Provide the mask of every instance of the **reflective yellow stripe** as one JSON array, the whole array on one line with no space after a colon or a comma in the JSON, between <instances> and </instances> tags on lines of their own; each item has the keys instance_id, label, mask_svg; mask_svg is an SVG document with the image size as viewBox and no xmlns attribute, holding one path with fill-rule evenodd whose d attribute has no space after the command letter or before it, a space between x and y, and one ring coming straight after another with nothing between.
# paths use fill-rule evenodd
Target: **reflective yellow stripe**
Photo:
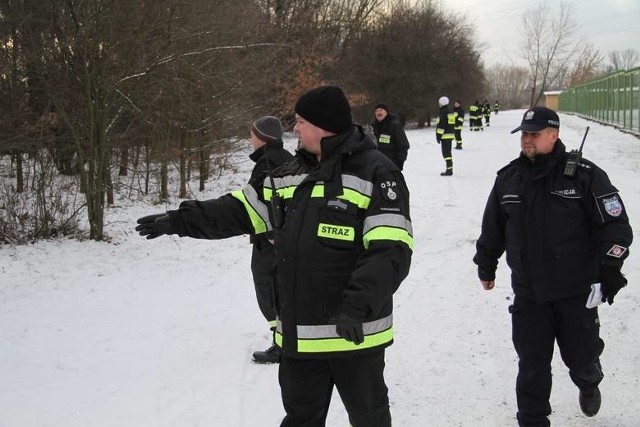
<instances>
[{"instance_id":1,"label":"reflective yellow stripe","mask_svg":"<svg viewBox=\"0 0 640 427\"><path fill-rule=\"evenodd\" d=\"M361 344L357 345L342 338L303 339L298 339L297 346L298 353L321 353L330 352L357 351L382 345L391 342L393 338L393 328L389 329L378 333L364 336L364 340ZM283 341L282 333L276 332L275 337L276 344L282 347Z\"/></svg>"},{"instance_id":2,"label":"reflective yellow stripe","mask_svg":"<svg viewBox=\"0 0 640 427\"><path fill-rule=\"evenodd\" d=\"M343 188L343 195L339 196L340 199L343 199L355 204L362 209L368 209L371 199L368 197L348 188Z\"/></svg>"},{"instance_id":3,"label":"reflective yellow stripe","mask_svg":"<svg viewBox=\"0 0 640 427\"><path fill-rule=\"evenodd\" d=\"M414 242L413 238L406 229L384 226L373 228L373 229L363 235L363 244L366 250L372 241L379 240L384 240L399 241L404 242L413 252L414 246Z\"/></svg>"},{"instance_id":4,"label":"reflective yellow stripe","mask_svg":"<svg viewBox=\"0 0 640 427\"><path fill-rule=\"evenodd\" d=\"M249 202L243 191L237 190L231 193L232 196L240 201L244 205L245 209L249 216L254 230L255 234L259 234L264 233L270 228L265 221L258 213Z\"/></svg>"},{"instance_id":5,"label":"reflective yellow stripe","mask_svg":"<svg viewBox=\"0 0 640 427\"><path fill-rule=\"evenodd\" d=\"M343 188L343 194L337 197L340 199L348 201L356 205L362 209L368 209L370 202L370 197L369 197L358 192L358 191L347 188ZM316 184L312 191L311 197L316 198L324 198L324 184Z\"/></svg>"},{"instance_id":6,"label":"reflective yellow stripe","mask_svg":"<svg viewBox=\"0 0 640 427\"><path fill-rule=\"evenodd\" d=\"M378 142L384 144L389 144L391 139L391 136L386 134L381 134Z\"/></svg>"}]
</instances>

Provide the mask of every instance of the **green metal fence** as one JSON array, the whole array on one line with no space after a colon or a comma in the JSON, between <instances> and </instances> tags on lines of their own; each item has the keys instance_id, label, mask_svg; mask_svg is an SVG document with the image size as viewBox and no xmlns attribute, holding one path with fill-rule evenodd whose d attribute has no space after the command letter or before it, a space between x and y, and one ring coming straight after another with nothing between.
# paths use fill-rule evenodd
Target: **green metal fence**
<instances>
[{"instance_id":1,"label":"green metal fence","mask_svg":"<svg viewBox=\"0 0 640 427\"><path fill-rule=\"evenodd\" d=\"M606 76L568 89L560 94L559 101L559 110L565 112L571 112L625 129L635 133L640 133L640 67L629 70L617 72Z\"/></svg>"}]
</instances>

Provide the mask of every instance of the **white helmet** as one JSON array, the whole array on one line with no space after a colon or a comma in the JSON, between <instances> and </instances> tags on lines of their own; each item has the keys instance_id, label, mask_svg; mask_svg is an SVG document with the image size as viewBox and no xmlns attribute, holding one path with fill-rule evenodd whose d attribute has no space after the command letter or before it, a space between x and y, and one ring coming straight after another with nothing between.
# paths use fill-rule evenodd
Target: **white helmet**
<instances>
[{"instance_id":1,"label":"white helmet","mask_svg":"<svg viewBox=\"0 0 640 427\"><path fill-rule=\"evenodd\" d=\"M443 96L439 98L438 102L440 107L445 106L449 104L449 98L445 96Z\"/></svg>"}]
</instances>

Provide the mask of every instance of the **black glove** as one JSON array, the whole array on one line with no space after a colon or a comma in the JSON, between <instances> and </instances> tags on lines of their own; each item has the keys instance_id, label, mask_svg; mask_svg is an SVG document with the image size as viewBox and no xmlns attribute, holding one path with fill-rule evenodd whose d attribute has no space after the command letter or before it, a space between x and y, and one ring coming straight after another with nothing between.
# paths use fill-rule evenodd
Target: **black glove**
<instances>
[{"instance_id":1,"label":"black glove","mask_svg":"<svg viewBox=\"0 0 640 427\"><path fill-rule=\"evenodd\" d=\"M495 270L491 271L490 269L481 267L482 266L478 266L478 276L480 280L485 281L494 281L495 279Z\"/></svg>"},{"instance_id":2,"label":"black glove","mask_svg":"<svg viewBox=\"0 0 640 427\"><path fill-rule=\"evenodd\" d=\"M612 268L602 267L599 276L599 280L601 284L602 298L602 302L608 302L609 305L613 304L614 298L620 289L627 285L627 281L623 274L618 269Z\"/></svg>"},{"instance_id":3,"label":"black glove","mask_svg":"<svg viewBox=\"0 0 640 427\"><path fill-rule=\"evenodd\" d=\"M146 236L147 239L153 239L165 234L175 234L176 232L171 223L169 213L164 213L160 214L149 215L138 219L136 223L140 224L134 229L142 236Z\"/></svg>"},{"instance_id":4,"label":"black glove","mask_svg":"<svg viewBox=\"0 0 640 427\"><path fill-rule=\"evenodd\" d=\"M337 320L336 329L337 334L348 341L350 341L357 345L362 343L364 340L364 334L361 320L354 319L348 316L341 312Z\"/></svg>"}]
</instances>

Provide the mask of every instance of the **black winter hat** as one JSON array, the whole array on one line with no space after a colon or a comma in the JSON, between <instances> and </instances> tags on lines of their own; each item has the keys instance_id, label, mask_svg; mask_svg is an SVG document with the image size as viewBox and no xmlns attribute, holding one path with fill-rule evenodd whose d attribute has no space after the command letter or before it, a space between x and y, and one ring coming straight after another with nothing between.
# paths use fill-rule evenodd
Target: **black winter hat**
<instances>
[{"instance_id":1,"label":"black winter hat","mask_svg":"<svg viewBox=\"0 0 640 427\"><path fill-rule=\"evenodd\" d=\"M295 106L295 111L298 115L319 128L336 133L341 133L351 128L353 124L350 105L342 89L336 86L327 85L318 87L310 90L303 94L298 100Z\"/></svg>"},{"instance_id":2,"label":"black winter hat","mask_svg":"<svg viewBox=\"0 0 640 427\"><path fill-rule=\"evenodd\" d=\"M520 131L531 132L539 132L548 127L559 129L560 125L559 117L555 111L545 107L533 107L525 112L520 126L510 132L513 133Z\"/></svg>"},{"instance_id":3,"label":"black winter hat","mask_svg":"<svg viewBox=\"0 0 640 427\"><path fill-rule=\"evenodd\" d=\"M387 105L383 103L379 103L374 107L374 111L375 110L379 108L384 109L388 114L389 110L389 109Z\"/></svg>"},{"instance_id":4,"label":"black winter hat","mask_svg":"<svg viewBox=\"0 0 640 427\"><path fill-rule=\"evenodd\" d=\"M262 141L267 143L279 141L283 134L283 129L281 121L277 118L273 116L264 116L255 121L252 126L252 131L255 136Z\"/></svg>"}]
</instances>

